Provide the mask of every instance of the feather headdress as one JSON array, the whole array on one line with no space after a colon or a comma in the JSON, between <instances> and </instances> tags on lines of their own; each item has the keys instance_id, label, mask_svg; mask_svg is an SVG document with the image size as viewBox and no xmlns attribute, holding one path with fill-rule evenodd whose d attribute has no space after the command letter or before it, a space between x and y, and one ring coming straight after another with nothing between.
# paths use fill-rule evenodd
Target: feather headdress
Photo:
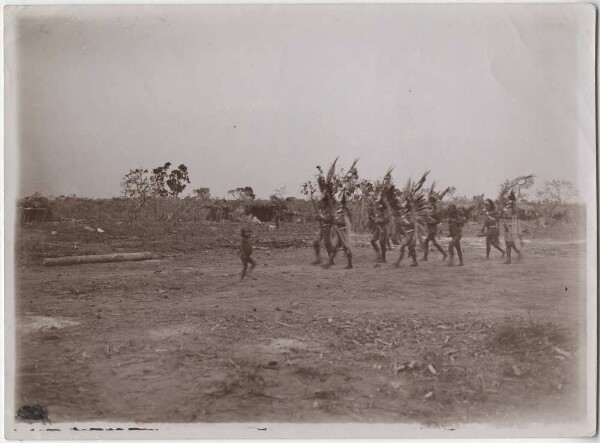
<instances>
[{"instance_id":1,"label":"feather headdress","mask_svg":"<svg viewBox=\"0 0 600 443\"><path fill-rule=\"evenodd\" d=\"M359 159L357 157L341 180L340 187L342 188L337 190L339 195L337 196L341 199L346 199L353 190L355 184L358 179L358 171L356 165Z\"/></svg>"},{"instance_id":2,"label":"feather headdress","mask_svg":"<svg viewBox=\"0 0 600 443\"><path fill-rule=\"evenodd\" d=\"M394 201L398 192L398 190L393 182L392 175L393 167L389 167L382 181L375 183L375 192L374 197L376 202L384 203L386 202L393 206L395 202Z\"/></svg>"},{"instance_id":3,"label":"feather headdress","mask_svg":"<svg viewBox=\"0 0 600 443\"><path fill-rule=\"evenodd\" d=\"M532 186L534 182L534 175L530 174L531 175L521 176L516 178L512 180L508 180L503 183L501 187L498 199L498 203L500 204L500 207L504 207L510 202L516 203L517 197L519 193L520 189L526 189Z\"/></svg>"},{"instance_id":4,"label":"feather headdress","mask_svg":"<svg viewBox=\"0 0 600 443\"><path fill-rule=\"evenodd\" d=\"M349 197L352 193L356 185L358 178L358 172L356 166L359 159L355 159L346 173L342 177L336 173L336 167L339 156L335 159L325 174L321 167L317 166L318 171L317 182L321 196L321 200L328 208L336 213L336 216L343 216L345 222L349 222L350 212L347 203Z\"/></svg>"},{"instance_id":5,"label":"feather headdress","mask_svg":"<svg viewBox=\"0 0 600 443\"><path fill-rule=\"evenodd\" d=\"M423 174L419 181L413 183L411 179L409 178L401 195L398 199L398 207L397 216L402 219L409 221L413 228L417 233L421 232L425 232L427 224L430 219L431 210L431 206L428 201L423 185L429 172L429 170ZM420 239L419 235L416 236Z\"/></svg>"},{"instance_id":6,"label":"feather headdress","mask_svg":"<svg viewBox=\"0 0 600 443\"><path fill-rule=\"evenodd\" d=\"M446 194L451 190L451 187L448 187L440 193L436 192L435 189L436 182L434 181L433 181L428 194L428 200L430 200L441 201Z\"/></svg>"},{"instance_id":7,"label":"feather headdress","mask_svg":"<svg viewBox=\"0 0 600 443\"><path fill-rule=\"evenodd\" d=\"M425 182L426 178L430 171L426 171L418 182L415 183L413 187L413 192L417 192L421 190Z\"/></svg>"},{"instance_id":8,"label":"feather headdress","mask_svg":"<svg viewBox=\"0 0 600 443\"><path fill-rule=\"evenodd\" d=\"M390 218L394 217L394 213L399 210L399 206L397 197L398 191L393 182L392 175L393 167L389 167L382 181L374 181L373 186L374 190L372 199L369 201L368 212L369 217L367 225L368 229L373 232L377 229L376 220L378 216L378 212L386 212Z\"/></svg>"},{"instance_id":9,"label":"feather headdress","mask_svg":"<svg viewBox=\"0 0 600 443\"><path fill-rule=\"evenodd\" d=\"M326 179L327 183L331 183L335 175L335 167L339 157L336 157L336 158L329 169L327 174Z\"/></svg>"},{"instance_id":10,"label":"feather headdress","mask_svg":"<svg viewBox=\"0 0 600 443\"><path fill-rule=\"evenodd\" d=\"M530 175L524 176L519 177L513 180L511 184L514 189L526 189L530 187L534 184L534 176L535 175L531 174Z\"/></svg>"},{"instance_id":11,"label":"feather headdress","mask_svg":"<svg viewBox=\"0 0 600 443\"><path fill-rule=\"evenodd\" d=\"M334 203L335 187L334 179L335 175L335 168L338 158L336 158L328 170L327 174L324 174L322 169L320 166L316 166L319 172L317 179L317 182L321 196L321 200L330 204Z\"/></svg>"}]
</instances>

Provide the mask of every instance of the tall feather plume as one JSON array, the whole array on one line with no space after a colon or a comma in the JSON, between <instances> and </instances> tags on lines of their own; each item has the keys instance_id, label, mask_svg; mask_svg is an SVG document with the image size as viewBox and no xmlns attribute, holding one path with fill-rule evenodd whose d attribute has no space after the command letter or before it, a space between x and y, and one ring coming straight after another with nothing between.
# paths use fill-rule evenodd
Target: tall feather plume
<instances>
[{"instance_id":1,"label":"tall feather plume","mask_svg":"<svg viewBox=\"0 0 600 443\"><path fill-rule=\"evenodd\" d=\"M386 206L391 212L392 218L395 211L399 210L398 190L393 181L392 174L394 167L390 167L386 173L384 177L384 199Z\"/></svg>"},{"instance_id":2,"label":"tall feather plume","mask_svg":"<svg viewBox=\"0 0 600 443\"><path fill-rule=\"evenodd\" d=\"M356 166L359 160L357 157L353 162L348 170L344 176L343 183L344 188L337 190L340 198L347 197L348 195L348 190L346 186L350 181L358 179L358 172ZM337 162L337 157L336 160Z\"/></svg>"},{"instance_id":3,"label":"tall feather plume","mask_svg":"<svg viewBox=\"0 0 600 443\"><path fill-rule=\"evenodd\" d=\"M324 178L322 176L318 176L317 179L317 183L319 190L322 196L325 192L326 186L326 182Z\"/></svg>"},{"instance_id":4,"label":"tall feather plume","mask_svg":"<svg viewBox=\"0 0 600 443\"><path fill-rule=\"evenodd\" d=\"M415 185L415 189L414 190L415 192L420 190L422 187L426 179L426 178L430 171L426 171L421 178Z\"/></svg>"},{"instance_id":5,"label":"tall feather plume","mask_svg":"<svg viewBox=\"0 0 600 443\"><path fill-rule=\"evenodd\" d=\"M329 184L331 183L333 178L335 175L335 167L339 157L336 157L329 170L328 171L326 178L326 183Z\"/></svg>"},{"instance_id":6,"label":"tall feather plume","mask_svg":"<svg viewBox=\"0 0 600 443\"><path fill-rule=\"evenodd\" d=\"M392 175L393 167L389 167L384 176L382 181L377 180L373 183L374 187L374 191L373 196L368 203L368 219L367 226L370 231L375 232L377 228L376 221L378 211L380 211L379 205L383 205L384 209L392 219L393 218L396 205L396 188L393 182Z\"/></svg>"},{"instance_id":7,"label":"tall feather plume","mask_svg":"<svg viewBox=\"0 0 600 443\"><path fill-rule=\"evenodd\" d=\"M381 182L377 181L378 187L378 194L376 200L382 202L387 196L388 188L392 185L391 180L392 180L391 176L391 172L392 168L389 168L385 175L384 176L382 181Z\"/></svg>"},{"instance_id":8,"label":"tall feather plume","mask_svg":"<svg viewBox=\"0 0 600 443\"><path fill-rule=\"evenodd\" d=\"M440 195L440 200L442 200L445 195L449 192L450 192L451 187L447 187Z\"/></svg>"},{"instance_id":9,"label":"tall feather plume","mask_svg":"<svg viewBox=\"0 0 600 443\"><path fill-rule=\"evenodd\" d=\"M392 184L392 173L394 169L393 165L392 167L391 165L384 176L383 182L385 183Z\"/></svg>"},{"instance_id":10,"label":"tall feather plume","mask_svg":"<svg viewBox=\"0 0 600 443\"><path fill-rule=\"evenodd\" d=\"M409 177L406 184L403 192L406 194L406 193L410 193L413 187L411 178Z\"/></svg>"},{"instance_id":11,"label":"tall feather plume","mask_svg":"<svg viewBox=\"0 0 600 443\"><path fill-rule=\"evenodd\" d=\"M335 202L335 188L334 190L335 185L333 180L335 176L335 170L336 164L338 160L338 157L336 157L329 169L323 181L323 186L324 188L322 192L323 196L332 206Z\"/></svg>"},{"instance_id":12,"label":"tall feather plume","mask_svg":"<svg viewBox=\"0 0 600 443\"><path fill-rule=\"evenodd\" d=\"M328 170L327 174L325 175L322 168L319 166L317 166L318 173L317 178L317 182L318 186L321 196L321 201L327 201L332 204L334 200L333 183L333 179L335 175L335 166L338 159L336 156L336 158Z\"/></svg>"},{"instance_id":13,"label":"tall feather plume","mask_svg":"<svg viewBox=\"0 0 600 443\"><path fill-rule=\"evenodd\" d=\"M321 197L324 195L326 187L326 181L323 173L323 169L318 165L316 167L318 172L317 177L317 183Z\"/></svg>"},{"instance_id":14,"label":"tall feather plume","mask_svg":"<svg viewBox=\"0 0 600 443\"><path fill-rule=\"evenodd\" d=\"M358 177L358 175L356 166L359 160L359 158L356 158L353 162L346 175L349 176L354 176Z\"/></svg>"},{"instance_id":15,"label":"tall feather plume","mask_svg":"<svg viewBox=\"0 0 600 443\"><path fill-rule=\"evenodd\" d=\"M429 189L429 192L428 197L436 196L435 195L435 187L436 183L434 179Z\"/></svg>"},{"instance_id":16,"label":"tall feather plume","mask_svg":"<svg viewBox=\"0 0 600 443\"><path fill-rule=\"evenodd\" d=\"M426 171L418 182L414 182L409 178L407 182L400 198L397 198L397 204L399 208L397 212L397 216L408 221L413 225L413 229L416 229L420 232L425 232L427 223L430 219L431 207L424 189L422 189L429 171ZM419 241L421 240L419 235Z\"/></svg>"}]
</instances>

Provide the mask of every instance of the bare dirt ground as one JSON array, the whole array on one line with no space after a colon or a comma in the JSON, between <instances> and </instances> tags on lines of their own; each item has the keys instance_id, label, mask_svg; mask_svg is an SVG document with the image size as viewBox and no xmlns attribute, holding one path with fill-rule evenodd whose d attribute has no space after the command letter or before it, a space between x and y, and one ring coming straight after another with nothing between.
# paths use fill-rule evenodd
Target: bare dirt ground
<instances>
[{"instance_id":1,"label":"bare dirt ground","mask_svg":"<svg viewBox=\"0 0 600 443\"><path fill-rule=\"evenodd\" d=\"M237 226L208 224L196 230L169 232L163 238L87 232L75 224L25 226L20 232L17 251L17 404L40 404L47 407L52 421L220 422L245 421L417 422L435 426L470 422L569 421L583 413L582 362L586 352L581 340L585 305L584 244L533 239L525 246L525 258L513 265L503 265L497 252L486 261L482 238L468 237L465 242L466 267L447 267L436 251L416 268L374 267L374 257L365 235L355 236L355 270L343 270L343 256L329 271L310 264L314 255L308 244L315 227L286 228L276 233L258 230L254 257L260 263L248 280L239 282L241 266L235 250ZM148 250L161 255L161 260L43 268L41 259L52 255ZM389 261L398 256L395 248Z\"/></svg>"}]
</instances>

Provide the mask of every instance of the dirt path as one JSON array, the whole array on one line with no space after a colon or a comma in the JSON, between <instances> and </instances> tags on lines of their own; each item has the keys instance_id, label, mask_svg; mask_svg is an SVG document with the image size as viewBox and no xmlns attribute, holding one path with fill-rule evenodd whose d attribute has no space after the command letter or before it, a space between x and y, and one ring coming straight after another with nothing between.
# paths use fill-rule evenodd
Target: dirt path
<instances>
[{"instance_id":1,"label":"dirt path","mask_svg":"<svg viewBox=\"0 0 600 443\"><path fill-rule=\"evenodd\" d=\"M218 421L389 421L433 423L474 422L539 418L570 420L581 411L579 364L583 350L578 340L585 294L581 289L581 247L571 244L529 243L526 258L515 266L502 265L499 256L485 261L480 238L466 241L467 266L450 268L436 254L416 268L374 267L372 253L367 247L355 248L356 268L349 271L337 266L328 270L309 265L313 254L309 248L255 251L258 266L251 279L240 283L238 257L230 250L205 251L157 261L53 267L26 266L18 272L18 404L41 404L48 407L52 420Z\"/></svg>"}]
</instances>

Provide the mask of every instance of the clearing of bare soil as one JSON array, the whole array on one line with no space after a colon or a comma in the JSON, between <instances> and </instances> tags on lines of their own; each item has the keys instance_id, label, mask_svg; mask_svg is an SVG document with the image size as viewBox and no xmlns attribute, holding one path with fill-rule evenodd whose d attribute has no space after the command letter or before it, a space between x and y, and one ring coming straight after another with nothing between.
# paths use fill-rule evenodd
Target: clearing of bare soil
<instances>
[{"instance_id":1,"label":"clearing of bare soil","mask_svg":"<svg viewBox=\"0 0 600 443\"><path fill-rule=\"evenodd\" d=\"M17 382L16 404L44 404L52 421L218 422L416 422L429 425L464 423L571 422L584 414L584 375L585 244L540 239L526 242L523 260L504 266L498 253L486 261L483 240L474 236L464 239L466 267L448 267L436 251L417 267L375 266L367 235L354 235L355 269L343 270L343 255L331 270L311 265L313 253L309 245L313 227L285 228L275 233L258 229L254 257L259 264L247 280L239 282L241 264L235 250L237 226L210 225L158 237L82 232L74 227L52 224L21 228L17 245ZM147 251L160 255L159 261L93 264L44 268L41 258L70 254L120 252ZM388 260L393 261L399 252L394 248Z\"/></svg>"}]
</instances>

